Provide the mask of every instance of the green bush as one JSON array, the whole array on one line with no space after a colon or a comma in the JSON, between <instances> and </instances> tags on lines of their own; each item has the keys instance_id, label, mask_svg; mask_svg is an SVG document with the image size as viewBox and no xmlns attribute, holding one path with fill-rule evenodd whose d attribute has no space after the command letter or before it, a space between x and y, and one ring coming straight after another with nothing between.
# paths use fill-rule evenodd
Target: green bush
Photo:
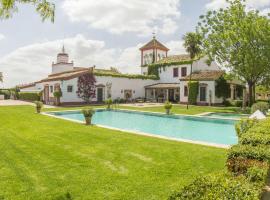
<instances>
[{"instance_id":1,"label":"green bush","mask_svg":"<svg viewBox=\"0 0 270 200\"><path fill-rule=\"evenodd\" d=\"M39 101L35 101L34 104L35 102L36 108L37 113L40 113L43 106L43 103Z\"/></svg>"},{"instance_id":2,"label":"green bush","mask_svg":"<svg viewBox=\"0 0 270 200\"><path fill-rule=\"evenodd\" d=\"M107 105L107 109L110 109L112 104L113 104L113 102L111 98L105 100L105 104Z\"/></svg>"},{"instance_id":3,"label":"green bush","mask_svg":"<svg viewBox=\"0 0 270 200\"><path fill-rule=\"evenodd\" d=\"M241 100L234 100L234 105L237 107L242 107L243 101Z\"/></svg>"},{"instance_id":4,"label":"green bush","mask_svg":"<svg viewBox=\"0 0 270 200\"><path fill-rule=\"evenodd\" d=\"M53 94L54 97L57 98L63 97L62 96L62 91L55 91Z\"/></svg>"},{"instance_id":5,"label":"green bush","mask_svg":"<svg viewBox=\"0 0 270 200\"><path fill-rule=\"evenodd\" d=\"M40 96L38 92L19 92L19 98L20 100L31 101L40 101Z\"/></svg>"},{"instance_id":6,"label":"green bush","mask_svg":"<svg viewBox=\"0 0 270 200\"><path fill-rule=\"evenodd\" d=\"M228 155L228 159L232 159L240 157L242 158L255 160L269 162L270 160L270 148L267 146L262 145L258 146L244 145L235 145L229 150Z\"/></svg>"},{"instance_id":7,"label":"green bush","mask_svg":"<svg viewBox=\"0 0 270 200\"><path fill-rule=\"evenodd\" d=\"M243 119L239 121L235 126L236 131L239 138L251 128L255 126L258 122L258 120L254 119Z\"/></svg>"},{"instance_id":8,"label":"green bush","mask_svg":"<svg viewBox=\"0 0 270 200\"><path fill-rule=\"evenodd\" d=\"M6 99L10 99L11 93L9 90L0 90L0 95L4 95L5 100Z\"/></svg>"},{"instance_id":9,"label":"green bush","mask_svg":"<svg viewBox=\"0 0 270 200\"><path fill-rule=\"evenodd\" d=\"M251 108L251 112L253 113L258 110L259 110L264 113L266 114L267 113L269 108L269 104L265 102L259 102L254 104L253 104Z\"/></svg>"},{"instance_id":10,"label":"green bush","mask_svg":"<svg viewBox=\"0 0 270 200\"><path fill-rule=\"evenodd\" d=\"M251 183L245 177L241 176L236 178L231 176L228 174L221 174L215 176L211 175L200 177L196 179L189 185L185 187L178 192L176 192L169 197L169 200L215 200L219 199L244 200L250 200L259 199L261 190L262 183L256 184Z\"/></svg>"},{"instance_id":11,"label":"green bush","mask_svg":"<svg viewBox=\"0 0 270 200\"><path fill-rule=\"evenodd\" d=\"M172 109L172 104L168 101L166 101L164 105L164 107L166 111L167 114L170 114L170 110Z\"/></svg>"},{"instance_id":12,"label":"green bush","mask_svg":"<svg viewBox=\"0 0 270 200\"><path fill-rule=\"evenodd\" d=\"M191 104L195 105L197 103L197 99L199 86L199 82L197 81L190 81L188 84L189 89L188 96L188 100L189 104Z\"/></svg>"},{"instance_id":13,"label":"green bush","mask_svg":"<svg viewBox=\"0 0 270 200\"><path fill-rule=\"evenodd\" d=\"M266 179L268 172L268 168L263 168L255 166L251 167L247 170L246 178L247 177L250 182L265 182L266 180Z\"/></svg>"},{"instance_id":14,"label":"green bush","mask_svg":"<svg viewBox=\"0 0 270 200\"><path fill-rule=\"evenodd\" d=\"M243 135L240 140L239 143L243 145L249 145L253 146L264 145L270 145L270 134L267 134L255 133L251 131L249 134L249 132Z\"/></svg>"}]
</instances>

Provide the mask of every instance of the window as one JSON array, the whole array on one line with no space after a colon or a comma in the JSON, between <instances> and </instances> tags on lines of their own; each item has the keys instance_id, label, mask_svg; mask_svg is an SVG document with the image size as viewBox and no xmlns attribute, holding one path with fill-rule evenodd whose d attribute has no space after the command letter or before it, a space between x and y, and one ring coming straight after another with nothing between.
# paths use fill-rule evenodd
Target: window
<instances>
[{"instance_id":1,"label":"window","mask_svg":"<svg viewBox=\"0 0 270 200\"><path fill-rule=\"evenodd\" d=\"M186 86L184 86L184 96L187 97L188 95L188 87Z\"/></svg>"},{"instance_id":2,"label":"window","mask_svg":"<svg viewBox=\"0 0 270 200\"><path fill-rule=\"evenodd\" d=\"M53 93L53 86L51 84L50 89L50 93Z\"/></svg>"},{"instance_id":3,"label":"window","mask_svg":"<svg viewBox=\"0 0 270 200\"><path fill-rule=\"evenodd\" d=\"M70 85L68 86L67 87L67 92L72 93L73 91L73 87L74 86Z\"/></svg>"},{"instance_id":4,"label":"window","mask_svg":"<svg viewBox=\"0 0 270 200\"><path fill-rule=\"evenodd\" d=\"M173 68L173 77L178 77L178 68Z\"/></svg>"},{"instance_id":5,"label":"window","mask_svg":"<svg viewBox=\"0 0 270 200\"><path fill-rule=\"evenodd\" d=\"M186 67L182 67L181 70L181 76L183 77L187 76L187 68Z\"/></svg>"}]
</instances>

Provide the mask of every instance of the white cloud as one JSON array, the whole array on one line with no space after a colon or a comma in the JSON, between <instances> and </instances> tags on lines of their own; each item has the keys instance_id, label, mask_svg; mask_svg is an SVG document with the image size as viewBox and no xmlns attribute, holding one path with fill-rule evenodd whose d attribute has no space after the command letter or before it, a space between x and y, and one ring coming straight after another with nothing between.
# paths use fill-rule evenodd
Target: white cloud
<instances>
[{"instance_id":1,"label":"white cloud","mask_svg":"<svg viewBox=\"0 0 270 200\"><path fill-rule=\"evenodd\" d=\"M0 41L4 39L5 39L5 35L1 34L0 35Z\"/></svg>"},{"instance_id":2,"label":"white cloud","mask_svg":"<svg viewBox=\"0 0 270 200\"><path fill-rule=\"evenodd\" d=\"M175 32L177 28L176 21L180 16L179 6L180 4L180 0L109 0L65 0L62 5L64 11L73 22L84 22L88 23L90 27L105 30L111 33L117 34L121 34L125 32L133 32L139 35L148 35L152 33L154 28L159 32L163 34L170 34Z\"/></svg>"},{"instance_id":3,"label":"white cloud","mask_svg":"<svg viewBox=\"0 0 270 200\"><path fill-rule=\"evenodd\" d=\"M46 77L51 71L51 65L52 61L55 61L57 53L60 51L64 40L56 40L54 41L49 41L33 44L19 48L4 57L0 58L1 71L3 71L4 79L4 86L11 87L20 84L36 81ZM90 40L81 35L77 35L74 37L65 39L66 52L70 55L70 60L74 60L75 66L80 67L90 67L95 65L99 68L104 68L117 67L122 73L140 73L140 53L139 48L144 44L139 44L133 47L129 47L124 49L112 48L107 48L104 41ZM169 53L171 54L178 54L186 52L182 46L183 42L181 41L171 41L164 44L171 49Z\"/></svg>"},{"instance_id":4,"label":"white cloud","mask_svg":"<svg viewBox=\"0 0 270 200\"><path fill-rule=\"evenodd\" d=\"M270 1L268 0L247 0L246 3L246 4L249 10L250 9L259 9L259 10L263 9L268 6L270 6ZM210 10L215 10L217 9L226 7L227 3L226 4L226 0L212 0L210 3L206 4L206 8Z\"/></svg>"}]
</instances>

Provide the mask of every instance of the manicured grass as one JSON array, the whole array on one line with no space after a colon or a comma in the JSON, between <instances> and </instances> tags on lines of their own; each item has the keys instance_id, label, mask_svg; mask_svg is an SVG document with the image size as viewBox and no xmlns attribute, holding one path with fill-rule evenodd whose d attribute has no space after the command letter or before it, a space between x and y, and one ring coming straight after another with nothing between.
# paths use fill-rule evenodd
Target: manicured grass
<instances>
[{"instance_id":1,"label":"manicured grass","mask_svg":"<svg viewBox=\"0 0 270 200\"><path fill-rule=\"evenodd\" d=\"M233 107L220 107L200 106L189 106L189 109L186 108L186 105L176 105L174 104L171 111L174 114L184 114L193 115L202 113L207 112L235 112L237 108ZM132 107L124 106L120 104L121 105L116 107L116 108L125 109L136 110L143 111L156 112L160 112L165 113L165 110L163 106L151 107ZM61 110L78 109L82 109L82 107L65 107L67 108L63 108L45 109L46 110ZM104 106L93 106L96 108L102 108L106 106ZM111 106L114 108L115 108L115 106Z\"/></svg>"},{"instance_id":2,"label":"manicured grass","mask_svg":"<svg viewBox=\"0 0 270 200\"><path fill-rule=\"evenodd\" d=\"M69 192L73 199L166 199L172 191L177 190L190 182L196 177L206 174L224 170L226 150L222 149L164 140L155 138L140 136L127 133L100 128L93 126L91 127L34 113L34 107L28 106L0 107L0 150L1 154L0 165L0 199L10 199L14 200L21 199L41 200L46 199L63 199L60 197Z\"/></svg>"}]
</instances>

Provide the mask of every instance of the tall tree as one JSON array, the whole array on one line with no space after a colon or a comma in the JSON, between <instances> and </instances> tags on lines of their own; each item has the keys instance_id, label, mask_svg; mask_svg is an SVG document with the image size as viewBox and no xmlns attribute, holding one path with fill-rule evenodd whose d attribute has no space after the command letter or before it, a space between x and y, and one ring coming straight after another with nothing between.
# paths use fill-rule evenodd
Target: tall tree
<instances>
[{"instance_id":1,"label":"tall tree","mask_svg":"<svg viewBox=\"0 0 270 200\"><path fill-rule=\"evenodd\" d=\"M191 32L189 32L183 37L184 41L184 47L185 47L187 52L189 53L191 61L191 68L189 78L189 82L191 81L191 77L193 69L193 62L194 58L195 58L200 55L202 51L201 48L201 43L202 45L201 39L201 35L197 33ZM189 107L189 96L190 86L188 86L188 93L187 110ZM190 85L189 83L188 85Z\"/></svg>"},{"instance_id":2,"label":"tall tree","mask_svg":"<svg viewBox=\"0 0 270 200\"><path fill-rule=\"evenodd\" d=\"M244 0L227 0L228 5L225 9L221 9L217 11L209 11L206 15L202 16L197 28L198 32L203 36L203 47L210 59L218 61L220 64L234 73L247 83L249 88L249 105L251 106L254 100L254 93L253 89L256 84L270 74L270 22L268 16L262 16L258 11L250 10L252 11L247 11Z\"/></svg>"},{"instance_id":3,"label":"tall tree","mask_svg":"<svg viewBox=\"0 0 270 200\"><path fill-rule=\"evenodd\" d=\"M3 74L4 73L0 72L0 82L3 82Z\"/></svg>"},{"instance_id":4,"label":"tall tree","mask_svg":"<svg viewBox=\"0 0 270 200\"><path fill-rule=\"evenodd\" d=\"M47 19L49 19L53 22L54 22L54 18L55 4L46 0L1 0L0 3L0 18L5 19L12 17L12 14L18 11L18 4L30 4L34 6L36 10L40 15L41 16L43 21Z\"/></svg>"}]
</instances>

